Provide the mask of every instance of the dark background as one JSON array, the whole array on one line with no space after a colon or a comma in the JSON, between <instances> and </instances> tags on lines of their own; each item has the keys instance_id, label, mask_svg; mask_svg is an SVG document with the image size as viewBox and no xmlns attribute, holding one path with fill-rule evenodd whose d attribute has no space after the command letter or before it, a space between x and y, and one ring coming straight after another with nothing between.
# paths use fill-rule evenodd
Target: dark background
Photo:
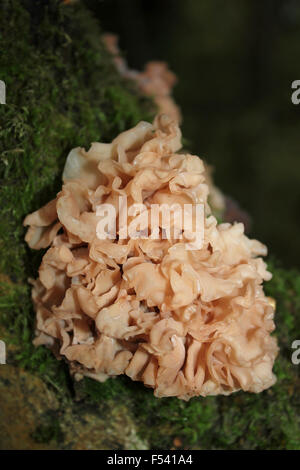
<instances>
[{"instance_id":1,"label":"dark background","mask_svg":"<svg viewBox=\"0 0 300 470\"><path fill-rule=\"evenodd\" d=\"M252 217L252 228L251 235L268 244L270 254L275 255L287 266L300 265L300 107L291 103L291 83L300 77L300 0L109 0L103 1L85 0L105 30L119 35L121 47L131 68L141 69L148 60L165 60L178 77L178 83L173 94L183 113L183 132L190 150L204 158L215 167L215 182L222 190L236 199Z\"/></svg>"}]
</instances>

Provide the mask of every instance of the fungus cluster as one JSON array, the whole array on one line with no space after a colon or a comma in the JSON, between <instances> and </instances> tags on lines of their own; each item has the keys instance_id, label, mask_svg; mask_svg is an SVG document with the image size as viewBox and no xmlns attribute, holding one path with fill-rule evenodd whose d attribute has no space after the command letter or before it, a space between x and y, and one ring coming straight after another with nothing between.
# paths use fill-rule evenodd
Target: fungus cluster
<instances>
[{"instance_id":1,"label":"fungus cluster","mask_svg":"<svg viewBox=\"0 0 300 470\"><path fill-rule=\"evenodd\" d=\"M121 134L110 144L93 143L89 151L79 148L71 150L65 165L62 188L55 199L25 218L24 224L29 226L25 240L34 249L47 248L40 267L38 279L33 281L32 295L36 313L36 345L47 344L59 358L64 357L76 379L88 376L100 381L123 374L152 388L157 397L176 396L187 401L190 397L232 393L240 389L257 393L271 386L276 381L272 369L278 346L272 336L274 307L263 291L262 282L271 278L261 257L266 254L266 246L245 236L243 224L218 224L207 202L209 190L202 160L197 156L180 153L181 135L177 123L165 115L159 115L153 124L142 122L132 129ZM163 229L158 239L144 238L100 239L97 235L97 225L101 217L96 209L103 204L113 204L117 209L119 196L126 196L129 206L141 202L150 210L151 204L203 204L205 208L203 247L195 250L187 250L183 239L163 236Z\"/></svg>"}]
</instances>

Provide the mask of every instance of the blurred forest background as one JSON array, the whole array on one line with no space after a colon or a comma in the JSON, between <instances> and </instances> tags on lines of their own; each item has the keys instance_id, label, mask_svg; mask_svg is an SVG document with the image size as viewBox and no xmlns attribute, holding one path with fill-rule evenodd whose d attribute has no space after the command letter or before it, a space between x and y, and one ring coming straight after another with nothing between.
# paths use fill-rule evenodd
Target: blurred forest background
<instances>
[{"instance_id":1,"label":"blurred forest background","mask_svg":"<svg viewBox=\"0 0 300 470\"><path fill-rule=\"evenodd\" d=\"M300 107L291 103L291 83L300 77L300 0L161 0L83 0L99 20L104 30L119 35L120 45L131 68L141 69L148 60L162 60L167 62L179 79L173 96L183 112L183 133L190 151L204 158L215 167L214 177L217 184L225 193L233 197L252 217L251 235L267 244L271 255L276 255L287 266L300 266Z\"/></svg>"}]
</instances>

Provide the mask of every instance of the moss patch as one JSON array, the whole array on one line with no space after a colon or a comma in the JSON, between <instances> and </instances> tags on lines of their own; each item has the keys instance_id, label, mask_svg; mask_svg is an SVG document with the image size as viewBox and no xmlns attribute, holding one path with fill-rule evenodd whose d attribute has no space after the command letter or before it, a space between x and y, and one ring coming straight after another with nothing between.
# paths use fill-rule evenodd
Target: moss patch
<instances>
[{"instance_id":1,"label":"moss patch","mask_svg":"<svg viewBox=\"0 0 300 470\"><path fill-rule=\"evenodd\" d=\"M21 241L23 237L22 220L27 213L35 209L55 195L61 184L61 173L66 156L71 148L78 146L89 148L91 141L109 141L119 133L143 119L152 118L153 110L151 102L138 94L132 83L122 80L113 65L110 57L101 41L101 32L88 13L80 6L65 6L56 1L42 2L43 6L38 2L3 0L0 7L1 78L6 84L8 104L0 106L0 138L1 224L0 228L2 255L0 262L0 270L16 279L24 280L28 274L33 274L41 256L26 252L25 246ZM21 39L16 40L16 31L20 31Z\"/></svg>"}]
</instances>

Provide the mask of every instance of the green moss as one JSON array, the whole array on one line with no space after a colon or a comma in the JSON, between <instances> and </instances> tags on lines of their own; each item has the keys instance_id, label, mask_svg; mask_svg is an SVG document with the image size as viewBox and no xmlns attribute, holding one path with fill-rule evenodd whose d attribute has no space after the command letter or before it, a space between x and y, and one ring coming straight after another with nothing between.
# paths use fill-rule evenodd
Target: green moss
<instances>
[{"instance_id":1,"label":"green moss","mask_svg":"<svg viewBox=\"0 0 300 470\"><path fill-rule=\"evenodd\" d=\"M287 271L272 263L273 280L266 285L267 293L277 299L276 332L281 350L275 369L279 380L272 389L259 395L240 393L230 397L213 397L194 399L187 403L174 399L155 399L152 391L124 377L109 380L102 385L87 378L75 385L71 381L65 364L56 360L47 349L32 347L34 317L27 278L35 276L42 254L31 251L25 246L22 222L25 215L53 197L61 184L61 171L68 151L78 145L88 147L91 141L109 141L120 132L142 119L151 119L152 107L148 100L139 95L132 84L121 79L115 70L100 38L101 32L85 10L79 5L66 7L50 0L46 6L30 7L35 3L5 0L0 7L1 78L7 84L7 104L0 106L0 250L0 271L3 275L0 284L1 338L10 343L10 360L40 376L58 395L63 413L65 400L77 406L97 404L104 417L108 409L122 404L135 419L139 435L153 448L171 448L175 437L181 438L184 447L193 448L250 448L299 449L299 380L297 367L291 363L291 343L299 335L300 275L297 271ZM44 420L33 435L43 443L60 439L59 421L54 423ZM22 40L16 40L15 30L22 31Z\"/></svg>"},{"instance_id":2,"label":"green moss","mask_svg":"<svg viewBox=\"0 0 300 470\"><path fill-rule=\"evenodd\" d=\"M55 1L50 1L44 6L37 6L35 2L25 2L29 7L21 6L24 2L7 0L0 4L0 18L1 79L7 84L7 105L0 105L0 140L1 220L0 231L2 252L0 270L22 281L35 270L28 270L27 266L36 267L39 257L27 252L22 240L23 236L22 220L25 215L55 195L60 186L62 168L68 151L75 146L89 146L92 141L109 141L121 131L152 115L150 102L138 94L132 83L122 80L112 64L111 59L101 41L101 33L88 13L81 6L67 7ZM22 40L16 40L16 31L22 31Z\"/></svg>"},{"instance_id":3,"label":"green moss","mask_svg":"<svg viewBox=\"0 0 300 470\"><path fill-rule=\"evenodd\" d=\"M53 442L60 443L63 439L63 433L61 429L59 420L57 416L56 417L53 413L49 413L42 417L43 423L38 425L35 430L31 435L34 441L41 444L47 444Z\"/></svg>"}]
</instances>

